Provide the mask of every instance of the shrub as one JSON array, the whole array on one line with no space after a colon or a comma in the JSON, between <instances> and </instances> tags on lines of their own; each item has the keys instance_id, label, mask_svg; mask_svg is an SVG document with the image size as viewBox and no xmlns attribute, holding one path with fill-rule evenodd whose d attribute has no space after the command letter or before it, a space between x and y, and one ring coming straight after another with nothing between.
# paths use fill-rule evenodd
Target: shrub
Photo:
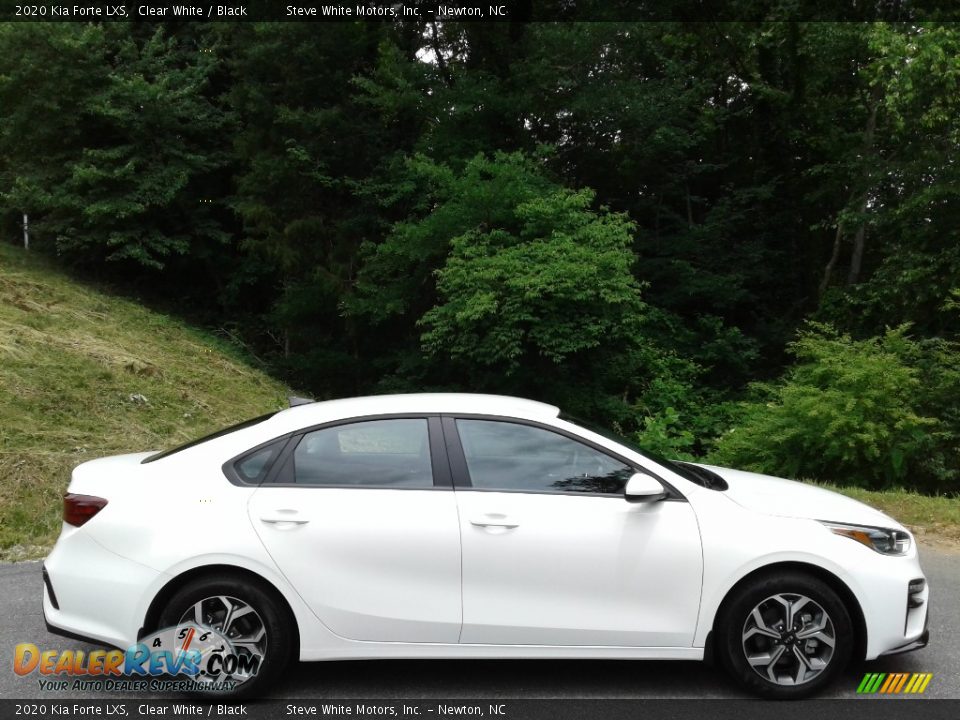
<instances>
[{"instance_id":1,"label":"shrub","mask_svg":"<svg viewBox=\"0 0 960 720\"><path fill-rule=\"evenodd\" d=\"M738 424L721 437L710 460L780 476L814 478L875 489L900 485L930 488L939 481L928 462L943 430L942 421L923 412L929 403L920 366L925 355L922 346L906 336L906 325L886 332L883 336L860 340L838 333L826 324L810 324L789 347L797 362L778 383L753 385L754 401L743 404Z\"/></svg>"}]
</instances>

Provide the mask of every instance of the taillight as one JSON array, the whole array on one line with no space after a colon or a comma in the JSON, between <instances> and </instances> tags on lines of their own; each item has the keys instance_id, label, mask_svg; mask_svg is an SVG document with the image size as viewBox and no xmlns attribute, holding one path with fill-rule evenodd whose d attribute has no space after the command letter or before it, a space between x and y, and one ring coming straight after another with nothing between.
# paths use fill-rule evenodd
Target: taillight
<instances>
[{"instance_id":1,"label":"taillight","mask_svg":"<svg viewBox=\"0 0 960 720\"><path fill-rule=\"evenodd\" d=\"M63 521L78 528L88 521L107 505L107 499L94 496L79 494L69 493L64 495Z\"/></svg>"}]
</instances>

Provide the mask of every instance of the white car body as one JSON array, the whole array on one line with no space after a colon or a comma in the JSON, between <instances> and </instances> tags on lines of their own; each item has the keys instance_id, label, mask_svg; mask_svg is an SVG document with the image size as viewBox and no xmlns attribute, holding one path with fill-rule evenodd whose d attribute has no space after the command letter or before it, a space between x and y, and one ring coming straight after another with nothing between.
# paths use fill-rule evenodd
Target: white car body
<instances>
[{"instance_id":1,"label":"white car body","mask_svg":"<svg viewBox=\"0 0 960 720\"><path fill-rule=\"evenodd\" d=\"M924 577L914 542L902 556L887 556L829 530L820 520L905 530L895 520L861 503L814 486L715 467L730 489L711 490L612 440L561 419L557 407L516 398L462 394L427 394L371 397L307 404L284 410L259 423L144 464L147 452L95 460L75 468L68 492L105 497L109 504L81 528L66 524L44 567L51 583L44 592L43 611L50 627L125 649L156 619L156 601L187 573L225 566L256 574L280 592L295 618L300 660L392 658L609 658L702 659L720 604L739 581L761 568L805 567L845 587L856 625L864 635L861 660L924 642L929 590L924 586L921 607L908 608L908 582ZM248 485L228 481L223 464L266 441L327 423L386 416L454 418L466 415L518 421L573 435L672 486L678 498L636 504L611 495L475 490L465 487L410 489ZM444 448L431 447L434 471L445 461Z\"/></svg>"}]
</instances>

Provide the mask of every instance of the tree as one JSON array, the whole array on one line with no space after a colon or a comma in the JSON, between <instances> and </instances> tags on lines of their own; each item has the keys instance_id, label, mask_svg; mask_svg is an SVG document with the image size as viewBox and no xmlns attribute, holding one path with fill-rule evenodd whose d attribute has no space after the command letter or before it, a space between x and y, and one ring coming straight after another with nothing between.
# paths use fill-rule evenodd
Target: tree
<instances>
[{"instance_id":1,"label":"tree","mask_svg":"<svg viewBox=\"0 0 960 720\"><path fill-rule=\"evenodd\" d=\"M5 74L0 93L5 95L6 120L1 143L9 147L10 167L4 183L7 202L37 212L35 228L43 241L56 243L56 249L79 265L118 260L160 269L171 255L181 255L206 242L221 243L227 240L209 196L210 179L225 163L223 141L229 120L205 93L214 65L213 55L201 51L193 37L168 36L160 27L141 38L127 23L102 25L43 25L15 34L5 27L0 43L22 54L11 74ZM32 100L18 96L29 88Z\"/></svg>"},{"instance_id":2,"label":"tree","mask_svg":"<svg viewBox=\"0 0 960 720\"><path fill-rule=\"evenodd\" d=\"M960 154L960 32L953 26L916 25L903 28L878 23L870 28L868 36L871 58L861 71L874 99L875 133L871 177L856 224L850 277L859 283L828 299L825 314L863 332L872 332L882 323L911 322L920 331L935 333L960 331L954 314L942 311L953 288L960 284L960 172L957 167Z\"/></svg>"},{"instance_id":3,"label":"tree","mask_svg":"<svg viewBox=\"0 0 960 720\"><path fill-rule=\"evenodd\" d=\"M500 196L496 200L510 215L474 226L451 238L450 254L436 275L440 302L421 318L420 324L427 329L421 338L428 352L466 361L469 369L491 367L508 375L522 372L535 379L545 363L561 364L578 353L631 340L644 313L639 284L631 274L633 225L625 216L591 209L595 196L591 190L553 189L523 200ZM475 188L473 175L494 174L497 167L478 155L464 170L465 181ZM466 186L455 187L453 205L461 204ZM493 163L519 162L518 157L499 155Z\"/></svg>"},{"instance_id":4,"label":"tree","mask_svg":"<svg viewBox=\"0 0 960 720\"><path fill-rule=\"evenodd\" d=\"M263 298L254 306L257 319L248 326L254 338L266 343L267 356L298 386L321 388L320 393L359 387L363 367L356 354L356 329L342 317L340 305L350 291L357 268L357 252L362 242L380 229L375 206L371 208L362 188L391 142L378 124L377 114L357 100L365 93L355 80L373 71L379 55L382 30L377 23L333 24L260 23L223 29L223 42L229 54L227 64L233 80L225 100L241 127L235 143L236 185L230 203L242 225L239 242L243 254L229 291L239 304L248 304L244 298Z\"/></svg>"},{"instance_id":5,"label":"tree","mask_svg":"<svg viewBox=\"0 0 960 720\"><path fill-rule=\"evenodd\" d=\"M101 26L48 23L0 24L0 198L5 209L18 215L23 212L30 213L34 245L41 250L51 250L63 225L50 215L66 202L62 191L71 176L70 167L96 130L88 109L93 97L108 81L108 51L104 30Z\"/></svg>"},{"instance_id":6,"label":"tree","mask_svg":"<svg viewBox=\"0 0 960 720\"><path fill-rule=\"evenodd\" d=\"M593 191L564 188L547 177L541 161L518 153L473 157L459 172L420 158L413 169L433 184L427 212L397 224L383 243L373 249L360 277L361 290L350 310L378 324L400 324L411 334L417 325L423 354L415 360L410 357L421 350L408 345L395 359L395 372L406 372L419 364L418 378L444 386L532 395L563 403L566 408L593 416L613 415L627 425L635 424L637 407L663 408L678 395L695 370L650 342L645 333L647 309L641 298L641 283L633 276L633 224L625 216L594 205Z\"/></svg>"}]
</instances>

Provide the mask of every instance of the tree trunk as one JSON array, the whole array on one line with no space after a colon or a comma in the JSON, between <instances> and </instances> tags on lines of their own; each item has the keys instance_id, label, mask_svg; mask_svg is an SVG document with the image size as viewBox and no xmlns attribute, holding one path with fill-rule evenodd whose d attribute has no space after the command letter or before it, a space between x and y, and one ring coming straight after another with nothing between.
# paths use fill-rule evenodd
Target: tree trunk
<instances>
[{"instance_id":1,"label":"tree trunk","mask_svg":"<svg viewBox=\"0 0 960 720\"><path fill-rule=\"evenodd\" d=\"M847 279L847 284L852 285L858 282L862 266L866 233L866 222L864 219L857 228L854 237L849 271ZM868 202L868 195L865 193L860 209L862 215L866 213Z\"/></svg>"},{"instance_id":2,"label":"tree trunk","mask_svg":"<svg viewBox=\"0 0 960 720\"><path fill-rule=\"evenodd\" d=\"M873 88L870 111L864 133L864 144L863 195L860 207L861 221L854 235L853 248L847 280L848 285L856 284L859 280L861 272L865 246L866 232L866 214L869 204L869 200L872 182L870 162L874 154L874 141L877 115L881 98L881 91L878 85Z\"/></svg>"},{"instance_id":3,"label":"tree trunk","mask_svg":"<svg viewBox=\"0 0 960 720\"><path fill-rule=\"evenodd\" d=\"M821 300L828 286L834 269L839 258L842 240L842 226L838 220L831 256L824 270L824 273L818 291L818 296Z\"/></svg>"}]
</instances>

